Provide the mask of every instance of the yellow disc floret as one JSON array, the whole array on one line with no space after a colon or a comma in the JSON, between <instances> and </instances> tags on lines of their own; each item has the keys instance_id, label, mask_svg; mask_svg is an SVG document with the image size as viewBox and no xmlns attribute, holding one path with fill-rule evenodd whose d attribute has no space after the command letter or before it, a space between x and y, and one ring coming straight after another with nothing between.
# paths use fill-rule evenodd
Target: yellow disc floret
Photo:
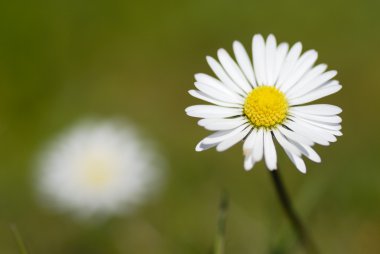
<instances>
[{"instance_id":1,"label":"yellow disc floret","mask_svg":"<svg viewBox=\"0 0 380 254\"><path fill-rule=\"evenodd\" d=\"M250 120L253 125L257 127L261 127L270 128L282 123L285 119L287 115L288 109L288 103L285 96L281 91L274 87L270 86L261 86L252 90L248 95L245 101L244 106L244 113L246 117Z\"/></svg>"},{"instance_id":2,"label":"yellow disc floret","mask_svg":"<svg viewBox=\"0 0 380 254\"><path fill-rule=\"evenodd\" d=\"M102 158L96 157L93 155L84 159L82 166L82 177L84 183L89 187L93 189L97 189L102 188L109 184L112 179L113 172L112 169L112 163L106 158Z\"/></svg>"}]
</instances>

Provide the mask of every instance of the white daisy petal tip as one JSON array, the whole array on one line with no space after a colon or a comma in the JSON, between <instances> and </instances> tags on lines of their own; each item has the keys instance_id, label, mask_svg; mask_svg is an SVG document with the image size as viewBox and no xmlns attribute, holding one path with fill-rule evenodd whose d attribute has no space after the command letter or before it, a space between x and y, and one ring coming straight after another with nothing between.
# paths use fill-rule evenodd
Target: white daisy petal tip
<instances>
[{"instance_id":1,"label":"white daisy petal tip","mask_svg":"<svg viewBox=\"0 0 380 254\"><path fill-rule=\"evenodd\" d=\"M223 151L228 150L224 148L219 145L216 147L216 151L219 152L225 152Z\"/></svg>"},{"instance_id":2,"label":"white daisy petal tip","mask_svg":"<svg viewBox=\"0 0 380 254\"><path fill-rule=\"evenodd\" d=\"M186 113L190 111L193 106L189 106L185 108L185 111Z\"/></svg>"},{"instance_id":3,"label":"white daisy petal tip","mask_svg":"<svg viewBox=\"0 0 380 254\"><path fill-rule=\"evenodd\" d=\"M202 73L198 73L194 74L194 78L197 82L199 80L202 75L205 75Z\"/></svg>"},{"instance_id":4,"label":"white daisy petal tip","mask_svg":"<svg viewBox=\"0 0 380 254\"><path fill-rule=\"evenodd\" d=\"M253 165L252 167L250 166L245 166L244 164L244 170L247 172L251 171L253 169Z\"/></svg>"},{"instance_id":5,"label":"white daisy petal tip","mask_svg":"<svg viewBox=\"0 0 380 254\"><path fill-rule=\"evenodd\" d=\"M198 125L204 127L205 126L204 121L206 119L200 119L197 123Z\"/></svg>"},{"instance_id":6,"label":"white daisy petal tip","mask_svg":"<svg viewBox=\"0 0 380 254\"><path fill-rule=\"evenodd\" d=\"M196 90L192 89L187 91L189 92L188 93L192 96L194 97L194 95L196 92ZM185 110L186 112L186 109Z\"/></svg>"},{"instance_id":7,"label":"white daisy petal tip","mask_svg":"<svg viewBox=\"0 0 380 254\"><path fill-rule=\"evenodd\" d=\"M214 57L213 57L209 55L208 55L205 57L208 64L211 65L212 65L213 62L217 62Z\"/></svg>"},{"instance_id":8,"label":"white daisy petal tip","mask_svg":"<svg viewBox=\"0 0 380 254\"><path fill-rule=\"evenodd\" d=\"M190 106L186 108L185 109L185 113L189 116L193 117L192 113L193 107L194 106Z\"/></svg>"},{"instance_id":9,"label":"white daisy petal tip","mask_svg":"<svg viewBox=\"0 0 380 254\"><path fill-rule=\"evenodd\" d=\"M266 41L267 43L270 42L274 42L274 44L276 44L276 40L275 36L271 33L272 34L269 34Z\"/></svg>"},{"instance_id":10,"label":"white daisy petal tip","mask_svg":"<svg viewBox=\"0 0 380 254\"><path fill-rule=\"evenodd\" d=\"M204 140L201 141L196 145L195 150L197 152L201 152L211 148L215 146L214 144L206 144L202 141Z\"/></svg>"},{"instance_id":11,"label":"white daisy petal tip","mask_svg":"<svg viewBox=\"0 0 380 254\"><path fill-rule=\"evenodd\" d=\"M277 166L275 165L271 166L267 165L267 166L270 171L274 171L277 170Z\"/></svg>"},{"instance_id":12,"label":"white daisy petal tip","mask_svg":"<svg viewBox=\"0 0 380 254\"><path fill-rule=\"evenodd\" d=\"M234 40L232 44L233 48L236 48L243 47L242 43L240 41L236 40Z\"/></svg>"},{"instance_id":13,"label":"white daisy petal tip","mask_svg":"<svg viewBox=\"0 0 380 254\"><path fill-rule=\"evenodd\" d=\"M252 170L254 166L254 162L251 156L246 156L246 157L244 161L244 167L245 171L250 171Z\"/></svg>"},{"instance_id":14,"label":"white daisy petal tip","mask_svg":"<svg viewBox=\"0 0 380 254\"><path fill-rule=\"evenodd\" d=\"M264 41L264 36L263 38L262 34L256 34L253 36L253 40L260 40Z\"/></svg>"},{"instance_id":15,"label":"white daisy petal tip","mask_svg":"<svg viewBox=\"0 0 380 254\"><path fill-rule=\"evenodd\" d=\"M294 46L295 47L300 49L301 51L302 49L302 43L299 41L295 43Z\"/></svg>"},{"instance_id":16,"label":"white daisy petal tip","mask_svg":"<svg viewBox=\"0 0 380 254\"><path fill-rule=\"evenodd\" d=\"M290 46L285 42L277 42L275 35L269 34L265 39L261 34L257 34L252 37L251 54L248 54L242 43L236 40L232 42L233 55L223 48L217 49L217 57L206 56L206 60L215 74L215 78L202 73L195 74L195 85L198 90L190 90L189 94L212 105L198 105L185 109L188 116L203 118L197 123L208 130L215 132L201 141L197 146L196 151L203 151L215 146L217 151L222 152L239 143L243 143L244 169L248 170L252 168L256 162L263 160L269 170L277 170L277 153L274 142L284 149L295 166L301 173L306 173L306 166L301 155L315 162L320 163L322 158L310 147L316 144L327 146L337 141L336 137L342 135L341 126L342 118L338 115L343 111L339 107L326 104L315 104L305 105L339 91L342 87L337 80L332 80L338 73L334 70L327 70L327 64L316 64L318 57L318 52L313 49L302 52L303 46L301 42L297 42Z\"/></svg>"},{"instance_id":17,"label":"white daisy petal tip","mask_svg":"<svg viewBox=\"0 0 380 254\"><path fill-rule=\"evenodd\" d=\"M306 174L307 172L307 168L305 167L299 167L296 169L300 170L298 171L302 173L302 174Z\"/></svg>"},{"instance_id":18,"label":"white daisy petal tip","mask_svg":"<svg viewBox=\"0 0 380 254\"><path fill-rule=\"evenodd\" d=\"M195 148L196 153L197 152L201 152L205 150L200 146L202 145L197 145Z\"/></svg>"},{"instance_id":19,"label":"white daisy petal tip","mask_svg":"<svg viewBox=\"0 0 380 254\"><path fill-rule=\"evenodd\" d=\"M304 174L308 173L307 172L307 169L305 163L304 163L300 165L299 164L297 168L299 171L300 172Z\"/></svg>"},{"instance_id":20,"label":"white daisy petal tip","mask_svg":"<svg viewBox=\"0 0 380 254\"><path fill-rule=\"evenodd\" d=\"M226 50L224 48L220 48L217 50L217 54L219 58L220 56L228 54Z\"/></svg>"},{"instance_id":21,"label":"white daisy petal tip","mask_svg":"<svg viewBox=\"0 0 380 254\"><path fill-rule=\"evenodd\" d=\"M306 165L302 158L291 153L286 151L286 155L287 154L289 158L300 172L305 174L306 172Z\"/></svg>"}]
</instances>

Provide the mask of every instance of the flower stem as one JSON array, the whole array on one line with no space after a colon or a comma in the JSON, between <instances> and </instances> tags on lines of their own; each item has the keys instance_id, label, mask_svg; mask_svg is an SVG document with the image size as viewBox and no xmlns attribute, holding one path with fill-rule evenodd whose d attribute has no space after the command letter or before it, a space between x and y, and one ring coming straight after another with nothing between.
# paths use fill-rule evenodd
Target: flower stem
<instances>
[{"instance_id":1,"label":"flower stem","mask_svg":"<svg viewBox=\"0 0 380 254\"><path fill-rule=\"evenodd\" d=\"M272 170L271 173L272 178L278 197L283 208L298 237L300 242L308 253L316 254L318 252L308 232L293 208L292 204L286 191L280 175L278 170Z\"/></svg>"},{"instance_id":2,"label":"flower stem","mask_svg":"<svg viewBox=\"0 0 380 254\"><path fill-rule=\"evenodd\" d=\"M219 207L219 212L217 224L217 229L214 248L215 254L224 254L225 244L225 233L226 221L228 206L228 197L226 192L223 192L222 195Z\"/></svg>"}]
</instances>

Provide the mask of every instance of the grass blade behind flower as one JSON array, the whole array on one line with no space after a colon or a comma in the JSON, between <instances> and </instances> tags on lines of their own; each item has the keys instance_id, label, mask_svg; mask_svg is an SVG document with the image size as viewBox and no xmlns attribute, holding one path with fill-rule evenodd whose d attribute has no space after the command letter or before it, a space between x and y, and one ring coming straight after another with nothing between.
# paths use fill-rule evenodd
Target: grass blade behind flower
<instances>
[{"instance_id":1,"label":"grass blade behind flower","mask_svg":"<svg viewBox=\"0 0 380 254\"><path fill-rule=\"evenodd\" d=\"M20 253L23 254L28 254L28 252L26 246L16 225L12 224L10 226L10 230L11 230L13 234L19 248Z\"/></svg>"}]
</instances>

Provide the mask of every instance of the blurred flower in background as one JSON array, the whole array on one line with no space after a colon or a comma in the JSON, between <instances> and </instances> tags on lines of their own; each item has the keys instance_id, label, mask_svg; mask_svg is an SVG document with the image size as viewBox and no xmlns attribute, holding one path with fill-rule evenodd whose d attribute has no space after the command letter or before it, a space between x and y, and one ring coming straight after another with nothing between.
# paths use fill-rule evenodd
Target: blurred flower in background
<instances>
[{"instance_id":1,"label":"blurred flower in background","mask_svg":"<svg viewBox=\"0 0 380 254\"><path fill-rule=\"evenodd\" d=\"M51 144L42 154L39 160L39 170L37 176L37 187L45 205L52 206L62 211L71 212L81 218L96 215L104 216L126 212L130 212L156 190L161 183L163 170L162 158L157 154L152 145L143 140L134 127L129 124L114 121L94 122L88 121L78 124Z\"/></svg>"},{"instance_id":2,"label":"blurred flower in background","mask_svg":"<svg viewBox=\"0 0 380 254\"><path fill-rule=\"evenodd\" d=\"M326 71L328 65L322 64L313 67L319 54L314 50L309 50L302 54L302 45L299 41L291 47L286 43L277 44L274 36L270 34L265 42L261 35L254 35L252 44L253 64L241 42L235 41L232 45L237 62L223 49L218 50L218 61L211 57L207 57L208 62L218 79L205 74L195 74L195 85L198 90L189 90L190 95L215 105L197 105L189 107L185 110L189 116L203 118L197 123L207 129L216 132L203 139L196 147L196 151L201 151L214 147L219 151L224 151L241 141L245 139L243 149L245 157L244 166L246 170L252 169L255 164L265 158L266 165L269 170L275 170L277 166L277 155L274 140L278 142L299 171L306 173L306 166L301 156L303 155L315 162L321 162L320 156L310 147L315 144L326 145L337 140L335 136L341 136L341 119L338 115L342 110L336 106L325 104L320 104L299 106L335 93L342 87L337 80L332 80L337 73L336 71Z\"/></svg>"}]
</instances>

